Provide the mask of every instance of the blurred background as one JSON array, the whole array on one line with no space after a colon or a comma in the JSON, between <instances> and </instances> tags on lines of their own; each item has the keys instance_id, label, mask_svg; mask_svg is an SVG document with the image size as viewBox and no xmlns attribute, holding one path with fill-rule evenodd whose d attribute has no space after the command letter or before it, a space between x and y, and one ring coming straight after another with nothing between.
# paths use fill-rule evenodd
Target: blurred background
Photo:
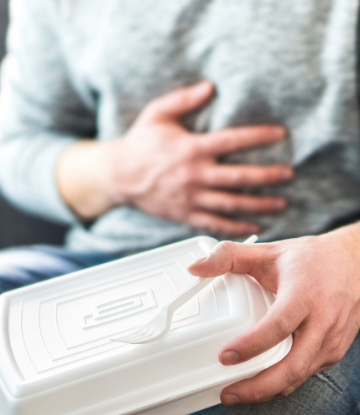
<instances>
[{"instance_id":1,"label":"blurred background","mask_svg":"<svg viewBox=\"0 0 360 415\"><path fill-rule=\"evenodd\" d=\"M2 198L0 190L0 249L3 248L17 245L40 244L38 243L62 244L64 235L66 229L38 219L23 214L12 207ZM1 62L5 54L5 46L6 34L8 23L8 0L0 0L0 60Z\"/></svg>"}]
</instances>

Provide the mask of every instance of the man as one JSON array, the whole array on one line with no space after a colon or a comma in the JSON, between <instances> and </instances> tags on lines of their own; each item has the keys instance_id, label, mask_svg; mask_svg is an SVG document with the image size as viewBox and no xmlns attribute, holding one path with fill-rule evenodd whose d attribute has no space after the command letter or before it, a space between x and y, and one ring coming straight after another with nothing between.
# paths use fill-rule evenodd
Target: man
<instances>
[{"instance_id":1,"label":"man","mask_svg":"<svg viewBox=\"0 0 360 415\"><path fill-rule=\"evenodd\" d=\"M208 258L191 266L190 271L205 278L231 270L252 274L264 287L278 294L274 307L255 329L228 345L220 352L220 362L233 365L259 354L294 332L294 348L283 361L250 380L227 387L222 394L223 403L234 408L215 407L202 412L208 414L270 414L290 413L360 414L359 374L360 352L360 326L359 223L334 229L360 217L359 115L356 79L358 2L354 0L266 0L252 1L190 0L169 1L83 0L13 0L8 54L3 73L0 118L0 181L3 194L26 211L72 225L64 249L38 247L4 252L0 257L1 291L205 232L235 240L252 233L259 233L262 242L309 235L315 236L247 247L231 242L222 243Z\"/></svg>"}]
</instances>

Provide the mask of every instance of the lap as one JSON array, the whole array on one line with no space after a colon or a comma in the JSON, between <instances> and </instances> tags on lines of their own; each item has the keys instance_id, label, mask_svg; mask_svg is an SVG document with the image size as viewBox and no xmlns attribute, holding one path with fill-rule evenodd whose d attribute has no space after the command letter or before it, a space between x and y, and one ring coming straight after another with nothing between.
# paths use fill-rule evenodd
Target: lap
<instances>
[{"instance_id":1,"label":"lap","mask_svg":"<svg viewBox=\"0 0 360 415\"><path fill-rule=\"evenodd\" d=\"M332 367L322 372L311 377L300 387L289 396L275 399L264 403L227 408L221 405L216 406L196 413L196 415L283 415L287 414L296 415L360 415L360 332L345 356L342 360Z\"/></svg>"},{"instance_id":2,"label":"lap","mask_svg":"<svg viewBox=\"0 0 360 415\"><path fill-rule=\"evenodd\" d=\"M96 254L76 253L61 247L39 245L35 246L6 249L0 252L0 294L10 290L66 274L109 261L116 258L114 255L104 254Z\"/></svg>"}]
</instances>

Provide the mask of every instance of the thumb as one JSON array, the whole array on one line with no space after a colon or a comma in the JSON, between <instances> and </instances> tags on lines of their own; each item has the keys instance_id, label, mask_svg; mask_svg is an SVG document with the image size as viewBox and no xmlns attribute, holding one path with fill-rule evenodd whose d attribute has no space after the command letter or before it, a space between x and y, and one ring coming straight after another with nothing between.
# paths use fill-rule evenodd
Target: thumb
<instances>
[{"instance_id":1,"label":"thumb","mask_svg":"<svg viewBox=\"0 0 360 415\"><path fill-rule=\"evenodd\" d=\"M216 245L207 257L200 259L193 263L188 268L189 272L193 275L201 277L213 277L225 274L227 272L231 272L251 275L261 283L264 277L271 278L276 272L276 263L277 253L275 244L262 244L250 245L232 242L233 241L223 241Z\"/></svg>"},{"instance_id":2,"label":"thumb","mask_svg":"<svg viewBox=\"0 0 360 415\"><path fill-rule=\"evenodd\" d=\"M178 118L202 106L210 99L214 92L214 85L208 81L204 81L197 84L179 89L176 90L153 100L149 105L146 112L153 118L165 117Z\"/></svg>"}]
</instances>

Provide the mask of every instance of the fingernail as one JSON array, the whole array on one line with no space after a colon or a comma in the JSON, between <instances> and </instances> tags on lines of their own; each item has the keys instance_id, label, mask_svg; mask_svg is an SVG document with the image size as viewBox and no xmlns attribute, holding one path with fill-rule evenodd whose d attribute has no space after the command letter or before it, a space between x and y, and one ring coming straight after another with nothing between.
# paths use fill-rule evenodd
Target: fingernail
<instances>
[{"instance_id":1,"label":"fingernail","mask_svg":"<svg viewBox=\"0 0 360 415\"><path fill-rule=\"evenodd\" d=\"M283 170L281 175L282 179L287 180L289 180L293 178L293 171L290 169L286 169L284 170Z\"/></svg>"},{"instance_id":2,"label":"fingernail","mask_svg":"<svg viewBox=\"0 0 360 415\"><path fill-rule=\"evenodd\" d=\"M272 130L272 135L274 139L278 139L279 140L284 138L286 134L286 132L284 128L280 127L273 127Z\"/></svg>"},{"instance_id":3,"label":"fingernail","mask_svg":"<svg viewBox=\"0 0 360 415\"><path fill-rule=\"evenodd\" d=\"M197 260L190 264L189 267L199 265L205 262L208 258L208 256L206 257L204 257Z\"/></svg>"},{"instance_id":4,"label":"fingernail","mask_svg":"<svg viewBox=\"0 0 360 415\"><path fill-rule=\"evenodd\" d=\"M231 394L228 394L224 396L223 401L224 405L231 406L239 405L240 403L240 402L239 398L235 395Z\"/></svg>"},{"instance_id":5,"label":"fingernail","mask_svg":"<svg viewBox=\"0 0 360 415\"><path fill-rule=\"evenodd\" d=\"M237 352L233 351L225 351L227 352L223 352L221 356L221 363L226 366L234 365L240 363L240 356Z\"/></svg>"}]
</instances>

